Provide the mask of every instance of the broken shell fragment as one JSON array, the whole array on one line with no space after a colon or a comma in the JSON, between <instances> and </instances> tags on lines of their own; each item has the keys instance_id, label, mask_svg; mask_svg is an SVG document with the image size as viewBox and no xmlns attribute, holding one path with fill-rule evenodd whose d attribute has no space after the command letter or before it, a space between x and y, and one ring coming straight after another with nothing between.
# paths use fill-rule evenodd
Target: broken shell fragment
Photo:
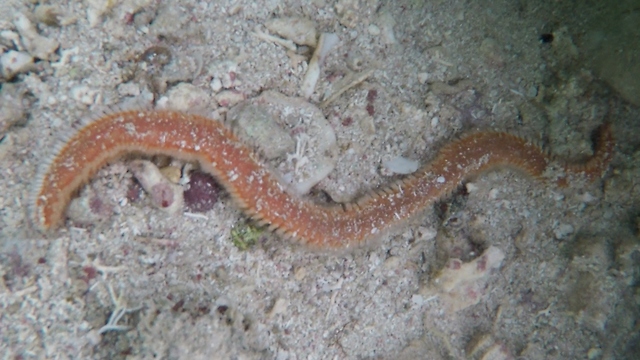
<instances>
[{"instance_id":1,"label":"broken shell fragment","mask_svg":"<svg viewBox=\"0 0 640 360\"><path fill-rule=\"evenodd\" d=\"M317 47L309 63L307 72L306 73L301 88L302 93L304 98L309 98L313 93L320 74L320 67L330 50L339 43L340 39L335 33L324 33L320 35L320 39Z\"/></svg>"},{"instance_id":2,"label":"broken shell fragment","mask_svg":"<svg viewBox=\"0 0 640 360\"><path fill-rule=\"evenodd\" d=\"M180 181L182 176L182 172L180 167L172 165L170 165L160 168L160 170L161 174L168 180L174 184L178 184Z\"/></svg>"},{"instance_id":3,"label":"broken shell fragment","mask_svg":"<svg viewBox=\"0 0 640 360\"><path fill-rule=\"evenodd\" d=\"M317 34L314 22L308 19L295 17L286 17L284 18L278 18L267 21L265 25L268 30L275 33L284 38L290 40L299 45L307 45L313 47L315 47L317 43Z\"/></svg>"}]
</instances>

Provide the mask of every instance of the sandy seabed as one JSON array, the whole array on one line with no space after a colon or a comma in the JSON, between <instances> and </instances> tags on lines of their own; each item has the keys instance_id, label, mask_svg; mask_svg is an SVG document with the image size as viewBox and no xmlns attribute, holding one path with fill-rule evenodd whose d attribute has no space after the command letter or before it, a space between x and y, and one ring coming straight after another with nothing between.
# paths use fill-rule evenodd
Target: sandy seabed
<instances>
[{"instance_id":1,"label":"sandy seabed","mask_svg":"<svg viewBox=\"0 0 640 360\"><path fill-rule=\"evenodd\" d=\"M491 2L342 0L284 1L30 1L0 0L0 58L2 66L0 100L0 351L6 358L167 359L345 359L349 358L432 359L633 359L640 353L639 290L640 109L637 25L640 11L629 1L575 5L552 1L532 2L501 0ZM313 251L252 227L225 194L208 212L169 214L153 207L145 193L133 197L134 180L124 159L104 167L79 193L79 208L62 227L45 237L35 232L27 219L33 177L75 127L106 108L140 106L169 106L221 118L243 99L255 99L267 90L300 97L315 45L269 28L275 18L306 19L317 33L333 33L340 39L321 61L319 78L308 100L296 100L317 107L336 135L332 156L335 168L307 195L319 201L348 201L397 178L384 164L398 156L426 163L442 145L472 131L496 130L514 132L539 143L559 158L579 161L591 154L591 132L606 120L612 123L618 146L608 173L594 184L573 183L561 189L506 169L482 175L367 247L343 253ZM296 126L289 127L294 147L270 161L274 169L289 170L293 159L313 158L321 145L309 138L301 150ZM480 272L471 270L484 256L490 261ZM246 234L258 234L256 244L248 244ZM268 139L251 146L270 147ZM288 19L281 28L296 25Z\"/></svg>"}]
</instances>

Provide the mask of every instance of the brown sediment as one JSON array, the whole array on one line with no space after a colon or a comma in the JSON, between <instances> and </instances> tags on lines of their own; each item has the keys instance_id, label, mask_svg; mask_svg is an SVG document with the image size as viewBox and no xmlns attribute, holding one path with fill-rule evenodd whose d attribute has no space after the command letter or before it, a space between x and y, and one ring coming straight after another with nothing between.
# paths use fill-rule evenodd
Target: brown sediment
<instances>
[{"instance_id":1,"label":"brown sediment","mask_svg":"<svg viewBox=\"0 0 640 360\"><path fill-rule=\"evenodd\" d=\"M62 221L66 207L75 191L92 177L95 172L107 162L129 153L162 154L189 161L198 161L204 171L211 173L227 190L245 213L279 233L318 248L345 248L355 246L419 212L439 199L448 195L465 180L496 167L505 166L521 170L535 178L542 178L554 161L536 145L511 134L496 132L484 132L473 134L444 146L434 160L415 173L383 189L366 196L356 202L339 206L320 205L291 194L287 190L248 147L220 122L202 116L167 110L119 111L103 116L78 131L62 147L39 178L31 215L36 226L43 231L51 230ZM613 153L614 142L609 125L605 125L600 131L594 155L583 164L560 166L565 172L555 181L560 185L577 175L591 181L601 176L606 169Z\"/></svg>"}]
</instances>

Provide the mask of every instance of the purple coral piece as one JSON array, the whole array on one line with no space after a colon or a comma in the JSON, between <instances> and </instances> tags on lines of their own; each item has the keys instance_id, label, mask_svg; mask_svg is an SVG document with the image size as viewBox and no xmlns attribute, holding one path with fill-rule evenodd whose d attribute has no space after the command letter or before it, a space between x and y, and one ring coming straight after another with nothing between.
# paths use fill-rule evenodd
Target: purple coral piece
<instances>
[{"instance_id":1,"label":"purple coral piece","mask_svg":"<svg viewBox=\"0 0 640 360\"><path fill-rule=\"evenodd\" d=\"M127 191L126 195L129 202L135 203L141 200L143 193L144 195L144 190L142 186L137 180L133 180L130 185Z\"/></svg>"},{"instance_id":2,"label":"purple coral piece","mask_svg":"<svg viewBox=\"0 0 640 360\"><path fill-rule=\"evenodd\" d=\"M187 190L184 191L184 198L185 204L190 211L195 212L205 212L211 210L218 200L220 191L220 188L214 178L208 174L200 171L193 171L190 175L190 181Z\"/></svg>"},{"instance_id":3,"label":"purple coral piece","mask_svg":"<svg viewBox=\"0 0 640 360\"><path fill-rule=\"evenodd\" d=\"M92 195L89 200L89 208L93 214L106 217L111 215L111 209L108 203L105 203L102 198L96 195Z\"/></svg>"}]
</instances>

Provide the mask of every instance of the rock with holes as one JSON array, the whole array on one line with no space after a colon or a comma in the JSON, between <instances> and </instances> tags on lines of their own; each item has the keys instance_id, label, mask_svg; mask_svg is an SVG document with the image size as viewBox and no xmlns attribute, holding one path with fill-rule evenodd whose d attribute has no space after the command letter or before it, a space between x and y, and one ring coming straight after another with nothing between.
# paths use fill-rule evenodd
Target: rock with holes
<instances>
[{"instance_id":1,"label":"rock with holes","mask_svg":"<svg viewBox=\"0 0 640 360\"><path fill-rule=\"evenodd\" d=\"M273 91L266 91L258 97L241 103L229 111L227 119L238 133L268 158L275 159L275 167L283 181L290 184L292 191L299 194L305 194L315 185L323 179L334 169L338 151L335 132L320 110L314 105L302 98L294 97L289 97ZM254 119L247 119L247 114L255 114Z\"/></svg>"},{"instance_id":2,"label":"rock with holes","mask_svg":"<svg viewBox=\"0 0 640 360\"><path fill-rule=\"evenodd\" d=\"M432 287L425 289L425 296L431 296L436 295L440 298L441 302L450 313L457 312L480 302L489 291L487 287L492 271L500 267L505 256L504 252L498 248L491 246L484 253L472 261L465 263L458 259L451 259L435 280Z\"/></svg>"}]
</instances>

